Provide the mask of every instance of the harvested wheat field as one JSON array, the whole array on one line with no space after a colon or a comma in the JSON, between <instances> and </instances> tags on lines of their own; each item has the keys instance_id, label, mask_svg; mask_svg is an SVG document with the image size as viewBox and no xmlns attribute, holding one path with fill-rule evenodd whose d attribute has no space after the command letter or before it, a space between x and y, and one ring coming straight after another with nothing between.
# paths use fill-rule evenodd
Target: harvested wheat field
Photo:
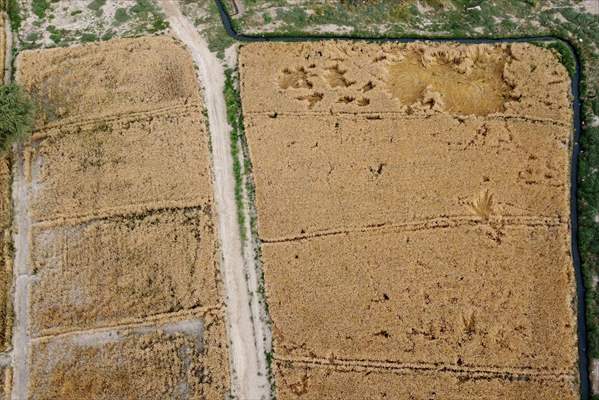
<instances>
[{"instance_id":1,"label":"harvested wheat field","mask_svg":"<svg viewBox=\"0 0 599 400\"><path fill-rule=\"evenodd\" d=\"M0 159L0 352L5 351L10 347L12 326L12 305L10 299L10 295L12 283L13 270L12 255L11 225L12 221L11 214L11 185L12 181L11 176L11 161L9 156L2 156ZM5 376L0 373L0 381Z\"/></svg>"},{"instance_id":2,"label":"harvested wheat field","mask_svg":"<svg viewBox=\"0 0 599 400\"><path fill-rule=\"evenodd\" d=\"M17 325L27 323L31 337L18 336L31 353L28 359L15 358L18 372L12 389L28 399L106 399L110 398L179 399L223 399L229 391L228 356L213 207L210 156L202 103L192 61L182 46L172 38L156 37L113 41L73 48L22 52L17 62L17 80L28 90L41 110L34 134L19 159L21 174L15 188L26 187L30 232L27 245L32 258L25 272L30 279L25 294L17 287L16 297L26 296L28 309L17 317Z\"/></svg>"},{"instance_id":3,"label":"harvested wheat field","mask_svg":"<svg viewBox=\"0 0 599 400\"><path fill-rule=\"evenodd\" d=\"M572 127L570 76L551 51L528 44L490 45L364 43L331 41L288 44L253 44L242 47L240 55L242 104L255 185L258 229L274 345L274 371L278 399L526 399L578 399L578 381L574 267L570 251L569 167Z\"/></svg>"}]
</instances>

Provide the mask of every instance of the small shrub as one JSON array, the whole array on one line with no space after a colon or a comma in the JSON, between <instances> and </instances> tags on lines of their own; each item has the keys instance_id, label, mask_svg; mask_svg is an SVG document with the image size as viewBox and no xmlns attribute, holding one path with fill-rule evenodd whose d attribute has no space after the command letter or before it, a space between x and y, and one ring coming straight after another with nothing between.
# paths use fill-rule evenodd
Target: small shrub
<instances>
[{"instance_id":1,"label":"small shrub","mask_svg":"<svg viewBox=\"0 0 599 400\"><path fill-rule=\"evenodd\" d=\"M33 0L32 3L32 10L35 15L40 19L44 19L47 10L50 6L50 2L47 0Z\"/></svg>"},{"instance_id":2,"label":"small shrub","mask_svg":"<svg viewBox=\"0 0 599 400\"><path fill-rule=\"evenodd\" d=\"M89 3L87 7L92 10L97 12L106 4L106 0L94 0L90 3Z\"/></svg>"},{"instance_id":3,"label":"small shrub","mask_svg":"<svg viewBox=\"0 0 599 400\"><path fill-rule=\"evenodd\" d=\"M11 83L10 85L0 86L0 151L3 153L7 152L12 144L24 139L30 134L34 120L35 108L30 98L20 86Z\"/></svg>"},{"instance_id":4,"label":"small shrub","mask_svg":"<svg viewBox=\"0 0 599 400\"><path fill-rule=\"evenodd\" d=\"M85 43L98 41L98 36L94 33L83 33L81 36L81 41Z\"/></svg>"},{"instance_id":5,"label":"small shrub","mask_svg":"<svg viewBox=\"0 0 599 400\"><path fill-rule=\"evenodd\" d=\"M156 12L157 11L155 6L154 6L150 0L137 0L135 5L131 8L131 12L135 13L136 14L145 14L145 15Z\"/></svg>"},{"instance_id":6,"label":"small shrub","mask_svg":"<svg viewBox=\"0 0 599 400\"><path fill-rule=\"evenodd\" d=\"M9 16L11 23L11 29L16 32L20 29L22 21L20 6L18 0L9 0L6 4L7 12Z\"/></svg>"},{"instance_id":7,"label":"small shrub","mask_svg":"<svg viewBox=\"0 0 599 400\"><path fill-rule=\"evenodd\" d=\"M127 8L118 8L115 13L114 17L117 24L121 24L129 20L130 18L127 12Z\"/></svg>"}]
</instances>

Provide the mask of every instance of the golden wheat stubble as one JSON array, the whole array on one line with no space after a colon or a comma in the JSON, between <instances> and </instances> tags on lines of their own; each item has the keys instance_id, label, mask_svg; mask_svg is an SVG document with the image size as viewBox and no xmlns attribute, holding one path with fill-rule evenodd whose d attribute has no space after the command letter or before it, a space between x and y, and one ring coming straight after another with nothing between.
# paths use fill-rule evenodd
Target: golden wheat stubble
<instances>
[{"instance_id":1,"label":"golden wheat stubble","mask_svg":"<svg viewBox=\"0 0 599 400\"><path fill-rule=\"evenodd\" d=\"M147 111L151 109L180 106L200 101L193 66L186 50L171 37L163 36L134 39L120 39L63 49L36 50L23 52L19 57L18 80L33 96L38 106L38 125L59 120L82 120L105 115L124 114Z\"/></svg>"},{"instance_id":2,"label":"golden wheat stubble","mask_svg":"<svg viewBox=\"0 0 599 400\"><path fill-rule=\"evenodd\" d=\"M545 399L574 399L577 395L575 288L569 238L569 165L572 115L567 71L550 51L530 45L378 44L330 41L289 44L251 44L240 49L241 84L246 130L256 187L256 201L269 309L272 316L278 398L425 398L435 394L447 398L532 398L542 391Z\"/></svg>"},{"instance_id":3,"label":"golden wheat stubble","mask_svg":"<svg viewBox=\"0 0 599 400\"><path fill-rule=\"evenodd\" d=\"M32 177L38 189L31 194L32 215L35 220L48 220L64 217L73 217L94 214L112 213L114 208L134 208L197 205L201 205L211 201L210 187L211 181L208 141L200 109L193 108L183 113L163 113L138 117L124 118L117 121L100 122L85 126L72 126L52 128L47 131L46 135L32 151Z\"/></svg>"},{"instance_id":4,"label":"golden wheat stubble","mask_svg":"<svg viewBox=\"0 0 599 400\"><path fill-rule=\"evenodd\" d=\"M30 91L40 110L33 138L25 153L25 177L30 184L31 246L32 251L30 319L33 342L30 361L29 399L186 398L223 399L230 390L223 308L217 261L218 246L215 237L208 138L192 60L181 44L168 37L113 40L74 48L23 52L18 59L18 80ZM192 322L200 321L205 328L198 332Z\"/></svg>"},{"instance_id":5,"label":"golden wheat stubble","mask_svg":"<svg viewBox=\"0 0 599 400\"><path fill-rule=\"evenodd\" d=\"M32 367L29 399L43 400L76 399L160 399L168 398L179 399L221 399L229 386L225 368L218 369L213 366L227 363L226 347L221 343L224 333L223 316L208 316L202 316L202 321L190 320L190 324L205 323L199 331L193 324L193 330L183 327L174 329L160 326L102 332L93 338L70 336L36 342L33 347L32 358Z\"/></svg>"},{"instance_id":6,"label":"golden wheat stubble","mask_svg":"<svg viewBox=\"0 0 599 400\"><path fill-rule=\"evenodd\" d=\"M35 229L33 234L32 263L38 280L31 285L32 332L36 337L68 330L77 330L114 325L127 320L214 306L219 296L215 278L218 268L215 251L216 243L211 210L209 206L203 209L169 210L154 212L142 217L133 215L91 221L80 225Z\"/></svg>"}]
</instances>

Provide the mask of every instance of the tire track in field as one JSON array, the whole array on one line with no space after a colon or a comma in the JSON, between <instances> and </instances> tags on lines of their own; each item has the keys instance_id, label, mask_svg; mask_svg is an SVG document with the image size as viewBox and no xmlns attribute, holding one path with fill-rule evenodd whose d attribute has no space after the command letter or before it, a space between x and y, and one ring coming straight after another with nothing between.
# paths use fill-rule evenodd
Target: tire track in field
<instances>
[{"instance_id":1,"label":"tire track in field","mask_svg":"<svg viewBox=\"0 0 599 400\"><path fill-rule=\"evenodd\" d=\"M465 215L455 215L457 216L437 217L414 222L396 224L392 223L373 224L360 227L324 230L297 236L277 238L262 238L261 243L272 244L308 240L322 237L343 235L356 233L360 234L373 233L408 232L448 228L454 228L462 226L496 225L512 227L517 226L530 227L545 226L550 227L568 224L559 218L551 217L521 216L498 216L492 217L487 221L475 216Z\"/></svg>"},{"instance_id":2,"label":"tire track in field","mask_svg":"<svg viewBox=\"0 0 599 400\"><path fill-rule=\"evenodd\" d=\"M406 363L385 360L339 359L291 357L274 356L276 362L289 363L293 366L332 369L339 371L354 372L376 372L400 374L423 373L428 374L445 373L476 380L477 379L487 380L492 379L498 379L512 381L522 381L541 380L572 382L576 381L576 376L570 371L540 369L529 367L511 367L464 365L460 366L451 364L418 362L414 363Z\"/></svg>"}]
</instances>

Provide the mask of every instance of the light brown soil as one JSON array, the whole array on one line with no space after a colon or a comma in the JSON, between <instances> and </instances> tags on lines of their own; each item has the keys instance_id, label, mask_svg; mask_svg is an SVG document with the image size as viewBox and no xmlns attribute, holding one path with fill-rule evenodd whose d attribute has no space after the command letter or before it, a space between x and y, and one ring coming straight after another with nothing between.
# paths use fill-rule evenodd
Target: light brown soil
<instances>
[{"instance_id":1,"label":"light brown soil","mask_svg":"<svg viewBox=\"0 0 599 400\"><path fill-rule=\"evenodd\" d=\"M194 69L185 50L170 37L159 37L155 38L142 38L134 41L126 39L116 40L65 49L27 51L21 54L17 78L26 89L31 92L39 107L39 125L56 120L71 120L79 122L93 116L124 114L152 109L177 106L199 101L199 95L195 81Z\"/></svg>"},{"instance_id":2,"label":"light brown soil","mask_svg":"<svg viewBox=\"0 0 599 400\"><path fill-rule=\"evenodd\" d=\"M577 395L577 353L574 282L569 233L569 163L572 123L568 73L550 51L526 44L493 46L369 44L350 42L251 45L241 48L242 101L256 189L256 201L267 297L272 318L278 399L336 399L423 398L473 399L488 398L520 400L525 398L574 399Z\"/></svg>"},{"instance_id":3,"label":"light brown soil","mask_svg":"<svg viewBox=\"0 0 599 400\"><path fill-rule=\"evenodd\" d=\"M214 194L215 210L218 214L218 235L220 240L222 257L221 268L225 297L231 369L233 370L231 385L231 397L240 399L267 400L271 398L271 387L267 370L266 350L271 342L265 336L266 327L263 320L262 305L256 301L258 282L254 257L242 247L235 194L235 178L232 160L230 134L231 128L227 121L227 111L224 93L225 72L223 62L210 50L205 36L200 34L192 22L199 20L188 13L184 15L181 8L185 4L168 0L160 0L156 2L162 9L167 17L171 30L188 48L198 68L198 79L201 80L209 124L212 161L214 166ZM193 14L194 6L189 3L185 10L202 19L204 15ZM208 2L195 3L202 10L212 4ZM225 53L237 52L237 49L230 48Z\"/></svg>"},{"instance_id":4,"label":"light brown soil","mask_svg":"<svg viewBox=\"0 0 599 400\"><path fill-rule=\"evenodd\" d=\"M171 37L120 40L76 48L24 52L18 60L18 80L27 87L43 111L33 138L24 151L24 179L29 190L31 227L31 265L24 267L30 280L28 316L21 316L29 328L32 355L28 370L19 373L19 397L34 399L164 399L223 399L229 391L229 369L219 275L208 139L192 59ZM29 394L25 396L21 381L29 386Z\"/></svg>"},{"instance_id":5,"label":"light brown soil","mask_svg":"<svg viewBox=\"0 0 599 400\"><path fill-rule=\"evenodd\" d=\"M160 327L156 328L144 327L135 329L100 332L90 336L76 335L49 341L42 340L33 346L32 372L29 399L42 400L84 399L97 400L120 399L194 399L221 400L229 382L224 369L214 370L212 366L227 363L226 347L220 342L224 332L222 316L214 317L208 316L201 321L188 321L170 328Z\"/></svg>"}]
</instances>

